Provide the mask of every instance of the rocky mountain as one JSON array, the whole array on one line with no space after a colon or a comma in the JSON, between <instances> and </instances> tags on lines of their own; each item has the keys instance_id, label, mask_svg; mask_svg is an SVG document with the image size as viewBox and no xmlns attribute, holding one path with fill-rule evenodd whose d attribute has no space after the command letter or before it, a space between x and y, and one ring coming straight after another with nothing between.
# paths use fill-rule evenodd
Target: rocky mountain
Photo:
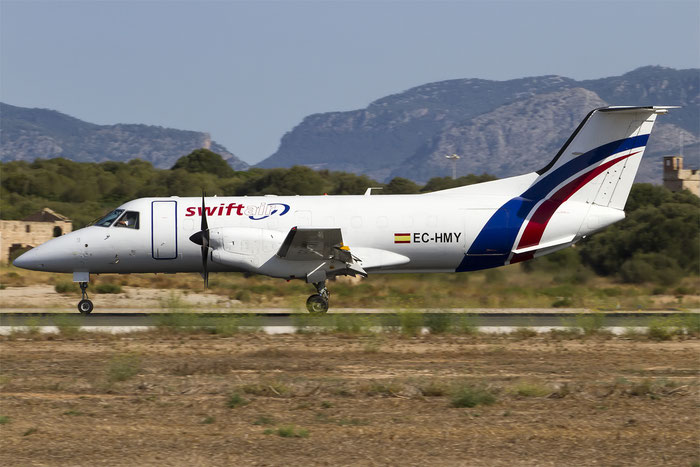
<instances>
[{"instance_id":1,"label":"rocky mountain","mask_svg":"<svg viewBox=\"0 0 700 467\"><path fill-rule=\"evenodd\" d=\"M219 154L236 170L246 169L248 165L222 146L212 141L207 133L181 130L138 124L98 125L86 122L53 110L24 108L0 103L0 161L18 160L32 161L38 158L64 157L79 162L126 161L137 158L148 161L158 168L171 168L179 158L188 154L195 149L206 147Z\"/></svg>"},{"instance_id":2,"label":"rocky mountain","mask_svg":"<svg viewBox=\"0 0 700 467\"><path fill-rule=\"evenodd\" d=\"M423 182L434 176L444 176L451 173L451 163L443 156L454 153L461 155L456 169L460 175L486 172L501 176L510 176L541 168L550 160L590 109L606 105L683 105L660 120L651 138L637 181L660 182L662 155L678 154L682 142L688 166L700 163L700 69L678 70L660 67L643 67L621 76L582 81L556 76L533 77L507 81L493 81L474 79L451 80L423 85L373 102L366 109L310 115L283 137L278 151L260 163L259 167L286 167L300 165L366 174L378 180L386 180L400 176Z\"/></svg>"}]
</instances>

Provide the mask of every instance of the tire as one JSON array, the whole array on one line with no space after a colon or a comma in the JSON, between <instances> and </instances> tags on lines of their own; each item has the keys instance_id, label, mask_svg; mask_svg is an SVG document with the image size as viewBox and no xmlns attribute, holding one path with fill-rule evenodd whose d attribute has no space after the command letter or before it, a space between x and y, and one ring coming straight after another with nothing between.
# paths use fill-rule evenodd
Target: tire
<instances>
[{"instance_id":1,"label":"tire","mask_svg":"<svg viewBox=\"0 0 700 467\"><path fill-rule=\"evenodd\" d=\"M307 299L306 304L307 310L311 313L326 313L329 307L328 301L318 294L314 294Z\"/></svg>"},{"instance_id":2,"label":"tire","mask_svg":"<svg viewBox=\"0 0 700 467\"><path fill-rule=\"evenodd\" d=\"M81 300L78 305L78 309L80 313L86 315L91 313L92 312L94 307L92 302L89 300Z\"/></svg>"}]
</instances>

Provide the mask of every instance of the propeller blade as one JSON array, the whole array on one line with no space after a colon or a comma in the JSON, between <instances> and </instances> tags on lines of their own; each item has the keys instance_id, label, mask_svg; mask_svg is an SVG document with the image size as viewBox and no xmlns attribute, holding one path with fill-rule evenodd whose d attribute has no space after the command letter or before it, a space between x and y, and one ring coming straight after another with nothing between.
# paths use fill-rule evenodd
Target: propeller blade
<instances>
[{"instance_id":1,"label":"propeller blade","mask_svg":"<svg viewBox=\"0 0 700 467\"><path fill-rule=\"evenodd\" d=\"M195 234L190 238L196 243L201 245L203 275L205 290L208 286L208 263L210 236L208 228L208 224L206 215L205 200L205 191L202 189L202 204L201 227L201 231L197 234ZM201 234L196 239L192 239L194 237L199 234Z\"/></svg>"},{"instance_id":2,"label":"propeller blade","mask_svg":"<svg viewBox=\"0 0 700 467\"><path fill-rule=\"evenodd\" d=\"M201 230L204 231L208 230L208 224L206 215L205 202L205 192L203 189L202 194L202 205L201 226Z\"/></svg>"}]
</instances>

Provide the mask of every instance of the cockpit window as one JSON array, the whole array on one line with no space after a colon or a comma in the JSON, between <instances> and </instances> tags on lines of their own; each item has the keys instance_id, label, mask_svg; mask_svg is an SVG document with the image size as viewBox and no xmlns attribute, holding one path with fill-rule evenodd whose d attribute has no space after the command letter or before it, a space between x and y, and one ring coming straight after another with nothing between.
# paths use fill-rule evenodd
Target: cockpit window
<instances>
[{"instance_id":1,"label":"cockpit window","mask_svg":"<svg viewBox=\"0 0 700 467\"><path fill-rule=\"evenodd\" d=\"M111 226L112 224L124 211L123 209L116 209L109 213L102 218L95 222L94 225L98 226L107 227Z\"/></svg>"},{"instance_id":2,"label":"cockpit window","mask_svg":"<svg viewBox=\"0 0 700 467\"><path fill-rule=\"evenodd\" d=\"M120 227L134 229L139 229L139 213L134 211L126 211L119 219L115 224L115 227Z\"/></svg>"}]
</instances>

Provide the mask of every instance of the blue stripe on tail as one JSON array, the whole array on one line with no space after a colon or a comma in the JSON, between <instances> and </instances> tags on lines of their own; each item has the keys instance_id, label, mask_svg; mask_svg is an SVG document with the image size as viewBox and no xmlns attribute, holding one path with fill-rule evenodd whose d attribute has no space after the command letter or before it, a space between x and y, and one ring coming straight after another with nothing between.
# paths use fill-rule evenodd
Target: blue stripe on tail
<instances>
[{"instance_id":1,"label":"blue stripe on tail","mask_svg":"<svg viewBox=\"0 0 700 467\"><path fill-rule=\"evenodd\" d=\"M521 226L538 203L560 184L574 175L592 166L596 165L611 155L646 145L650 135L645 134L608 143L576 157L563 165L540 178L520 196L510 200L497 210L487 222L456 269L456 272L470 271L491 268L501 266L507 261Z\"/></svg>"}]
</instances>

